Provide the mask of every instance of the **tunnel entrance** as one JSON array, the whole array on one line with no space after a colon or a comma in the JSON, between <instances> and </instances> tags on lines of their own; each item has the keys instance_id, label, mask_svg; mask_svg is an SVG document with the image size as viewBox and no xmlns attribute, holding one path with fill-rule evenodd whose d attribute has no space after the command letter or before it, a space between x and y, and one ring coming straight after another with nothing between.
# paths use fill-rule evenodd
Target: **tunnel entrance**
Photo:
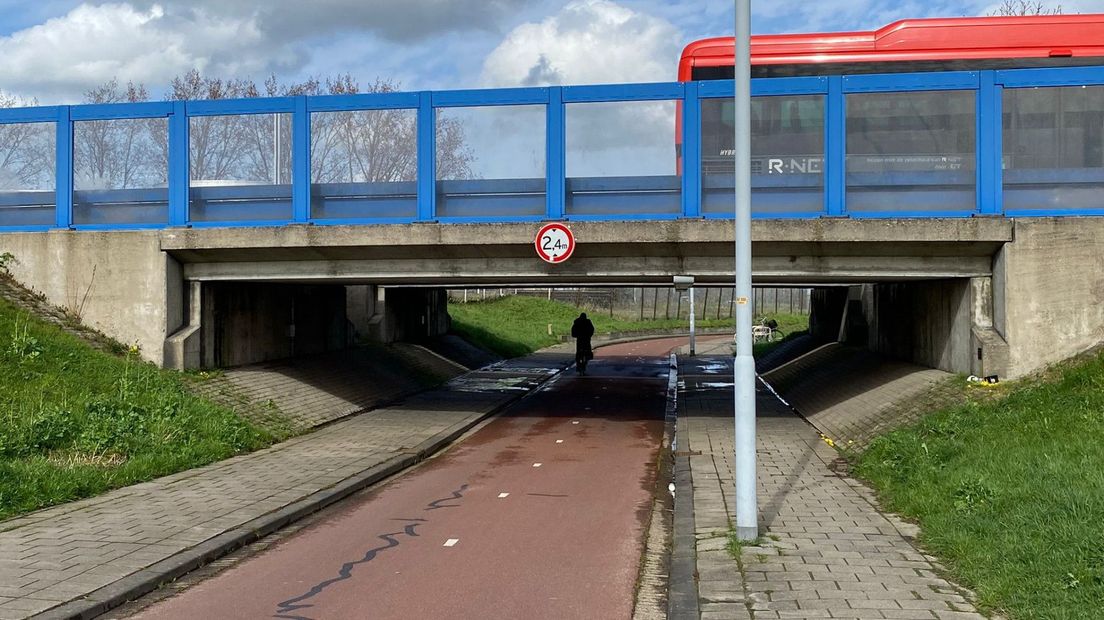
<instances>
[{"instance_id":1,"label":"tunnel entrance","mask_svg":"<svg viewBox=\"0 0 1104 620\"><path fill-rule=\"evenodd\" d=\"M345 286L223 282L209 283L204 300L204 323L211 326L205 349L205 367L229 367L284 358L322 353L343 348L348 344L349 334L346 317L346 291Z\"/></svg>"},{"instance_id":2,"label":"tunnel entrance","mask_svg":"<svg viewBox=\"0 0 1104 620\"><path fill-rule=\"evenodd\" d=\"M192 281L182 303L187 323L167 341L177 368L224 368L321 354L341 350L362 343L416 342L447 333L449 326L445 290L436 288L381 287L367 284L217 281L213 282Z\"/></svg>"}]
</instances>

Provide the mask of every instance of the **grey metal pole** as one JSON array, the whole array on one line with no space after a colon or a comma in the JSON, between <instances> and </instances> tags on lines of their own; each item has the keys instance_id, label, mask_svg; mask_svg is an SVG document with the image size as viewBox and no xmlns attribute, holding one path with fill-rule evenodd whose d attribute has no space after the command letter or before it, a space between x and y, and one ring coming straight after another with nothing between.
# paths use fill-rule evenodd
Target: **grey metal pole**
<instances>
[{"instance_id":1,"label":"grey metal pole","mask_svg":"<svg viewBox=\"0 0 1104 620\"><path fill-rule=\"evenodd\" d=\"M734 365L735 403L735 427L734 456L736 511L736 535L740 540L752 541L758 538L756 475L755 367L752 351L752 309L749 303L752 296L751 241L750 90L750 42L751 0L735 0L735 48L734 69L735 87L734 110L735 222L735 249L736 335L737 344Z\"/></svg>"},{"instance_id":2,"label":"grey metal pole","mask_svg":"<svg viewBox=\"0 0 1104 620\"><path fill-rule=\"evenodd\" d=\"M694 288L692 285L689 289L689 356L695 356L695 297Z\"/></svg>"}]
</instances>

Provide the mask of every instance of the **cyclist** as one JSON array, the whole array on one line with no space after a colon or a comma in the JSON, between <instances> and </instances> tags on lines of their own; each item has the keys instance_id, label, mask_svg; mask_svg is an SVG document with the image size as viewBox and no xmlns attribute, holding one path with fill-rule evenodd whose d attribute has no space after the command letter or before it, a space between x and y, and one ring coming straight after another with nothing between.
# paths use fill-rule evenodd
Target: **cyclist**
<instances>
[{"instance_id":1,"label":"cyclist","mask_svg":"<svg viewBox=\"0 0 1104 620\"><path fill-rule=\"evenodd\" d=\"M594 333L594 328L593 324L587 317L584 311L579 316L573 323L571 330L572 337L576 338L576 366L577 372L581 374L585 372L588 361L593 358L593 352L591 346L591 339Z\"/></svg>"}]
</instances>

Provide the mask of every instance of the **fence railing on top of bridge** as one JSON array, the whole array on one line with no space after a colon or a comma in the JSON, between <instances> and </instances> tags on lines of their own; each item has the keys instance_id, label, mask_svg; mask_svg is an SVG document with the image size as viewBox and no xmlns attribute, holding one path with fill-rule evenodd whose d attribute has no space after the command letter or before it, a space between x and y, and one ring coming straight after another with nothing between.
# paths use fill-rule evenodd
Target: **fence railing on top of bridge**
<instances>
[{"instance_id":1,"label":"fence railing on top of bridge","mask_svg":"<svg viewBox=\"0 0 1104 620\"><path fill-rule=\"evenodd\" d=\"M732 81L578 86L20 108L0 109L0 230L89 229L361 223L720 218L732 217ZM753 79L752 136L752 214L759 218L1104 215L1098 196L1104 187L1104 66Z\"/></svg>"}]
</instances>

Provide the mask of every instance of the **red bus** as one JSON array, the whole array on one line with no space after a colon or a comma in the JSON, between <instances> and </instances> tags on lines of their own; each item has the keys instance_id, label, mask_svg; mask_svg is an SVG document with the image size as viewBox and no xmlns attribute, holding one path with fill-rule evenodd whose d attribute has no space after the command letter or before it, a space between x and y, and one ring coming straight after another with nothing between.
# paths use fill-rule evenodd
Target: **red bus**
<instances>
[{"instance_id":1,"label":"red bus","mask_svg":"<svg viewBox=\"0 0 1104 620\"><path fill-rule=\"evenodd\" d=\"M1104 14L921 19L897 21L873 32L765 35L751 37L752 78L1094 65L1104 65ZM974 171L975 106L973 90L906 93L877 93L847 98L847 172L852 174L960 169L963 174ZM752 174L820 174L823 162L824 96L754 97L752 108ZM1005 145L1005 157L1015 157L1019 147L1026 158L1043 161L1076 153L1079 167L1103 166L1104 106L1099 101L1104 89L1087 94L1065 93L1005 98L1005 125L1062 127L1062 144L1031 144L1029 131L1024 145ZM702 106L702 174L731 174L733 139L731 100L705 99ZM733 38L695 40L684 48L679 64L678 81L733 79ZM681 147L681 125L676 129L677 147ZM1089 98L1087 103L1070 102L1076 97ZM963 209L973 199L962 195Z\"/></svg>"},{"instance_id":2,"label":"red bus","mask_svg":"<svg viewBox=\"0 0 1104 620\"><path fill-rule=\"evenodd\" d=\"M971 17L904 20L892 23L876 31L808 34L759 35L751 37L752 77L774 77L809 75L993 69L1047 66L1100 64L1104 56L1104 14L1009 17ZM680 60L678 74L679 81L733 78L734 39L721 37L695 41L685 47Z\"/></svg>"}]
</instances>

